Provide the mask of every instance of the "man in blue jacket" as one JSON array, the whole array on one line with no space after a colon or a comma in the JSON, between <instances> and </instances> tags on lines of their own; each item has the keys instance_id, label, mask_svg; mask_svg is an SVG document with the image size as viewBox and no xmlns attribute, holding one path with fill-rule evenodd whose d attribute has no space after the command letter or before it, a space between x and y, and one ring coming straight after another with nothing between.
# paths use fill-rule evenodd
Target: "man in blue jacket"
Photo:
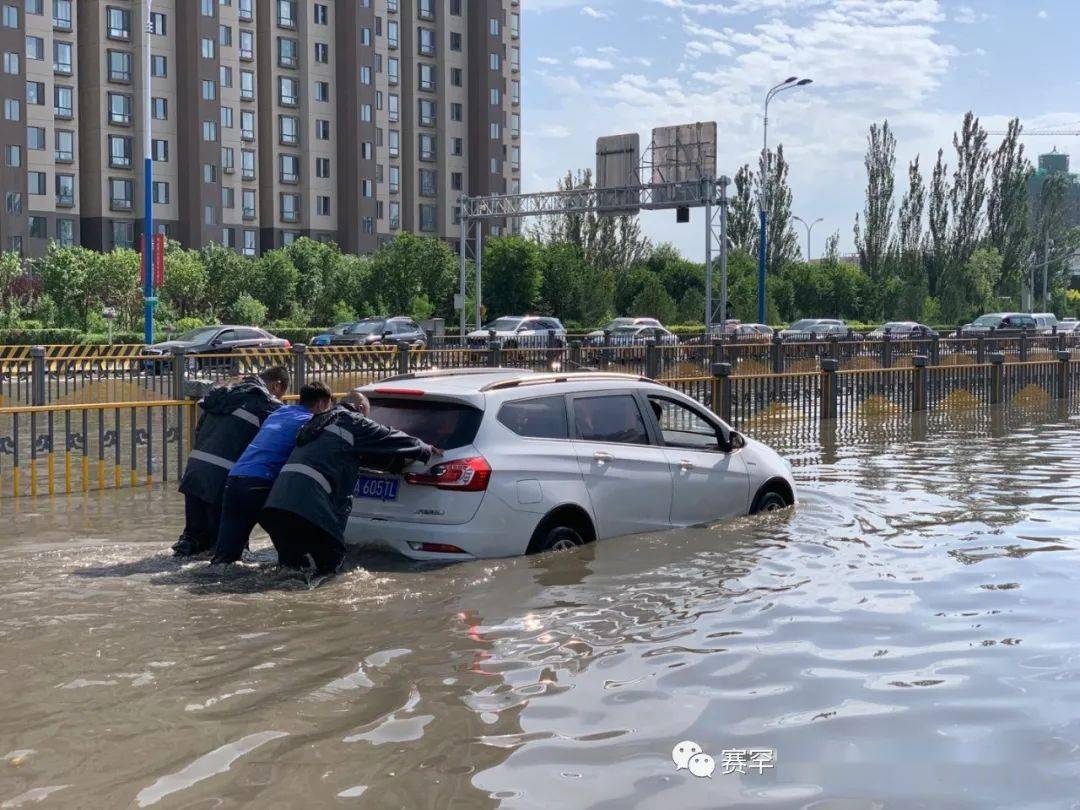
<instances>
[{"instance_id":1,"label":"man in blue jacket","mask_svg":"<svg viewBox=\"0 0 1080 810\"><path fill-rule=\"evenodd\" d=\"M331 391L323 382L305 384L300 391L300 404L280 408L267 418L259 432L230 471L225 488L220 528L212 564L237 562L248 544L249 538L273 484L293 449L298 431L315 415L330 410L333 404Z\"/></svg>"},{"instance_id":2,"label":"man in blue jacket","mask_svg":"<svg viewBox=\"0 0 1080 810\"><path fill-rule=\"evenodd\" d=\"M178 490L185 495L185 525L182 534L172 548L175 556L186 557L213 549L217 539L223 494L228 473L258 432L266 418L283 405L280 400L289 387L289 373L282 367L276 366L235 383L214 385L199 403L201 414L194 434L192 448Z\"/></svg>"},{"instance_id":3,"label":"man in blue jacket","mask_svg":"<svg viewBox=\"0 0 1080 810\"><path fill-rule=\"evenodd\" d=\"M294 449L271 490L261 520L271 537L282 565L302 569L318 576L337 571L345 555L344 530L351 508L351 499L362 468L395 473L415 461L426 462L441 451L412 436L369 419L370 406L365 396L355 391L345 397L338 407L314 417L301 428Z\"/></svg>"}]
</instances>

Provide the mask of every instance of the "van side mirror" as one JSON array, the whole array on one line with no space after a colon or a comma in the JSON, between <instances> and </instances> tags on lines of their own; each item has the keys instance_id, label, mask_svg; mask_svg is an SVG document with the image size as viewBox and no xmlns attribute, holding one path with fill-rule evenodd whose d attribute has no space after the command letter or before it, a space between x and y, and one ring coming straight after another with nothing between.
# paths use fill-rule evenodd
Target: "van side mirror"
<instances>
[{"instance_id":1,"label":"van side mirror","mask_svg":"<svg viewBox=\"0 0 1080 810\"><path fill-rule=\"evenodd\" d=\"M746 446L746 440L741 434L734 430L730 430L728 437L728 446L730 450L735 450L743 448Z\"/></svg>"}]
</instances>

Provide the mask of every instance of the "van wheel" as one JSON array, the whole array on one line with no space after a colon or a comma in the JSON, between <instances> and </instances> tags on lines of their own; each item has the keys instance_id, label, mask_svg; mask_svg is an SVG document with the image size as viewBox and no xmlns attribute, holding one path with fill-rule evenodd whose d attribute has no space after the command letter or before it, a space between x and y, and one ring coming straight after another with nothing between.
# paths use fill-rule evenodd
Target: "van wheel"
<instances>
[{"instance_id":1,"label":"van wheel","mask_svg":"<svg viewBox=\"0 0 1080 810\"><path fill-rule=\"evenodd\" d=\"M557 526L550 529L536 546L536 553L552 551L564 551L584 545L584 541L580 534L574 529L566 526Z\"/></svg>"},{"instance_id":2,"label":"van wheel","mask_svg":"<svg viewBox=\"0 0 1080 810\"><path fill-rule=\"evenodd\" d=\"M758 495L750 511L750 514L756 514L762 512L766 512L777 511L788 507L789 505L783 494L774 490L767 490Z\"/></svg>"}]
</instances>

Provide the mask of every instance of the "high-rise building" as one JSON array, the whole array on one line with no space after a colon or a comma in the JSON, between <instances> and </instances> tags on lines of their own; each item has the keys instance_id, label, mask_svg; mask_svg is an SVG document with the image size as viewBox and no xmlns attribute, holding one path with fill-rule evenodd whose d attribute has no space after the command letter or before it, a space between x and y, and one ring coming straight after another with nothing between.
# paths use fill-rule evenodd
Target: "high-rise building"
<instances>
[{"instance_id":1,"label":"high-rise building","mask_svg":"<svg viewBox=\"0 0 1080 810\"><path fill-rule=\"evenodd\" d=\"M0 76L3 209L0 213L0 248L38 256L52 240L104 250L137 244L144 210L144 154L148 137L153 157L153 211L157 227L191 248L218 242L252 255L302 236L335 241L349 252L369 252L402 230L457 239L459 195L517 193L520 189L520 8L517 0L154 0L148 18L144 0L0 0L0 48L5 62ZM150 30L151 92L144 87L145 31ZM150 134L143 121L150 96Z\"/></svg>"}]
</instances>

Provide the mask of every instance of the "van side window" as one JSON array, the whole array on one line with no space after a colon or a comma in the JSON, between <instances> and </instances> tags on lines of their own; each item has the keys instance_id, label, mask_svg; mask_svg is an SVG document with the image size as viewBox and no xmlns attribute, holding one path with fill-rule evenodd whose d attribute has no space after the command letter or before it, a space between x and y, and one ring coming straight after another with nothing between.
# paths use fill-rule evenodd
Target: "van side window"
<instances>
[{"instance_id":1,"label":"van side window","mask_svg":"<svg viewBox=\"0 0 1080 810\"><path fill-rule=\"evenodd\" d=\"M575 425L577 434L582 440L613 443L650 444L649 437L635 398L631 395L616 395L612 396L586 397L575 398L573 402Z\"/></svg>"},{"instance_id":2,"label":"van side window","mask_svg":"<svg viewBox=\"0 0 1080 810\"><path fill-rule=\"evenodd\" d=\"M519 436L530 438L555 439L567 439L569 436L565 401L562 396L552 396L505 403L501 408L497 420Z\"/></svg>"}]
</instances>

